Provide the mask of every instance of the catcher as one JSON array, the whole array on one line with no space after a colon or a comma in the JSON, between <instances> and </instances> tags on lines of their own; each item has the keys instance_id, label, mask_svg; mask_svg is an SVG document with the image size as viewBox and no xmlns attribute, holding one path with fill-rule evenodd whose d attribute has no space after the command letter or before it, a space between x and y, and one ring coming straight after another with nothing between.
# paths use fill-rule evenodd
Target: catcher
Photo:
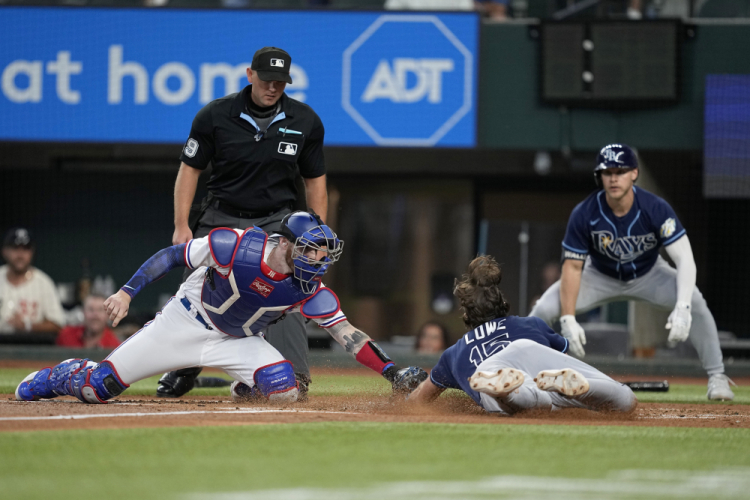
<instances>
[{"instance_id":1,"label":"catcher","mask_svg":"<svg viewBox=\"0 0 750 500\"><path fill-rule=\"evenodd\" d=\"M30 374L16 387L16 399L26 401L69 395L87 403L103 403L119 395L134 382L167 371L196 366L220 368L235 379L231 389L235 400L250 396L290 402L296 402L299 392L292 364L264 339L264 332L269 325L283 318L286 312L297 311L323 328L363 365L378 372L391 383L395 391L405 391L428 377L425 371L414 367L398 369L376 343L349 323L340 308L337 296L319 280L342 253L343 241L314 214L294 211L282 220L280 234L268 235L256 227L245 230L216 228L207 236L161 250L147 261L125 285L104 303L114 327L127 315L131 300L142 289L177 267L197 268L173 298L155 318L98 364L86 359L72 359Z\"/></svg>"}]
</instances>

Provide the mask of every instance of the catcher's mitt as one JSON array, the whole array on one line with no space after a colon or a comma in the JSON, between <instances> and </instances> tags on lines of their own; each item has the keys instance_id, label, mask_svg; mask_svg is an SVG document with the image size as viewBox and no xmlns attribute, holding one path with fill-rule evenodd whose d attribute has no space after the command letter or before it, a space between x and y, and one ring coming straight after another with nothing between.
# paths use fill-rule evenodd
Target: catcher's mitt
<instances>
[{"instance_id":1,"label":"catcher's mitt","mask_svg":"<svg viewBox=\"0 0 750 500\"><path fill-rule=\"evenodd\" d=\"M407 395L414 391L420 383L427 379L428 375L424 370L418 367L412 366L400 369L394 366L387 369L382 375L391 382L394 394L400 394Z\"/></svg>"}]
</instances>

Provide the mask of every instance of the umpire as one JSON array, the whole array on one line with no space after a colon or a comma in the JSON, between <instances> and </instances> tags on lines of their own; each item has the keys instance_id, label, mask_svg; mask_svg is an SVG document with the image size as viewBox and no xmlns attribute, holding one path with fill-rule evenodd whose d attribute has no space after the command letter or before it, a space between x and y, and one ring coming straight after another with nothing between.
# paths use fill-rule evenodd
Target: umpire
<instances>
[{"instance_id":1,"label":"umpire","mask_svg":"<svg viewBox=\"0 0 750 500\"><path fill-rule=\"evenodd\" d=\"M269 234L280 231L280 221L299 203L295 180L301 174L308 208L325 218L328 206L325 165L323 151L324 127L318 115L307 105L288 97L284 92L285 86L292 83L290 75L291 57L286 51L273 47L264 47L255 53L250 67L246 71L249 84L240 92L212 101L198 112L180 158L182 162L176 180L174 196L175 217L174 246L207 235L215 227L245 228L257 225ZM304 400L310 382L307 337L302 316L292 313L285 320L269 327L267 339L292 364L300 386L300 398ZM164 374L156 394L165 397L179 397L192 389L200 368L190 368ZM211 161L212 169L207 183L208 193L199 206L192 206L199 177ZM186 271L184 279L191 273Z\"/></svg>"}]
</instances>

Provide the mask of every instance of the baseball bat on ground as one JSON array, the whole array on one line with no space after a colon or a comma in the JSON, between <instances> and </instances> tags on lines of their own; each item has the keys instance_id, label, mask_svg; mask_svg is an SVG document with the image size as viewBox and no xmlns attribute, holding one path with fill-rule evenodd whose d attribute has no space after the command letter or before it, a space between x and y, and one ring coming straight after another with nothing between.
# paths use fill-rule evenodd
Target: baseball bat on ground
<instances>
[{"instance_id":1,"label":"baseball bat on ground","mask_svg":"<svg viewBox=\"0 0 750 500\"><path fill-rule=\"evenodd\" d=\"M632 389L630 390L637 391L660 392L667 392L669 389L669 382L665 380L663 381L651 381L629 382L625 382L623 383Z\"/></svg>"}]
</instances>

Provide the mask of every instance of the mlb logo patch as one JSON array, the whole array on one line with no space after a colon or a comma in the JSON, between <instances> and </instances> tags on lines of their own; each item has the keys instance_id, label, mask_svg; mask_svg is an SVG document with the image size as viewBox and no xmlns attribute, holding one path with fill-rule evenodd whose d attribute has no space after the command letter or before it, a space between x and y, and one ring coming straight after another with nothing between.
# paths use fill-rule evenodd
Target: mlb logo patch
<instances>
[{"instance_id":1,"label":"mlb logo patch","mask_svg":"<svg viewBox=\"0 0 750 500\"><path fill-rule=\"evenodd\" d=\"M270 64L272 67L276 67L283 68L284 66L284 60L282 59L278 59L272 58L270 62Z\"/></svg>"},{"instance_id":2,"label":"mlb logo patch","mask_svg":"<svg viewBox=\"0 0 750 500\"><path fill-rule=\"evenodd\" d=\"M260 294L266 298L270 295L274 288L274 287L257 277L250 286L250 288Z\"/></svg>"},{"instance_id":3,"label":"mlb logo patch","mask_svg":"<svg viewBox=\"0 0 750 500\"><path fill-rule=\"evenodd\" d=\"M292 143L280 142L278 149L278 153L289 155L296 155L297 151L297 145Z\"/></svg>"}]
</instances>

